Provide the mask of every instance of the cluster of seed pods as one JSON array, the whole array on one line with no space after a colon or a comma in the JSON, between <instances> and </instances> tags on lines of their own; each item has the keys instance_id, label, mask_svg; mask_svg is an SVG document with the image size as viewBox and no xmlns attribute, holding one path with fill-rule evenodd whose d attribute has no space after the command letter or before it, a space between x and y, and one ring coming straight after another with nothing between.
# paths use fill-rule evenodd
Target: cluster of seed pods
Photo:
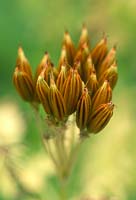
<instances>
[{"instance_id":1,"label":"cluster of seed pods","mask_svg":"<svg viewBox=\"0 0 136 200\"><path fill-rule=\"evenodd\" d=\"M86 27L83 26L77 47L76 48L68 32L64 32L64 38L62 44L61 54L57 66L53 65L48 53L46 52L36 70L35 76L32 73L32 69L21 47L18 50L18 56L15 69L13 76L13 81L16 88L21 97L27 102L39 104L41 103L47 115L47 117L55 122L66 122L68 118L71 114L75 114L76 118L76 124L80 130L86 130L90 133L97 133L103 129L106 126L113 114L114 105L112 102L112 93L117 81L118 77L116 59L116 50L115 46L109 50L108 48L106 35L100 40L93 49L90 46L89 35Z\"/></svg>"}]
</instances>

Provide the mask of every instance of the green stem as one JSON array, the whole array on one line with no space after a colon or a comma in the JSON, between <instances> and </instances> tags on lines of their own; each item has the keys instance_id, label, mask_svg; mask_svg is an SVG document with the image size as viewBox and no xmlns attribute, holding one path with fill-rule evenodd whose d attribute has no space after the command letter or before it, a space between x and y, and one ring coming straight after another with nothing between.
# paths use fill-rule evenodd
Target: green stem
<instances>
[{"instance_id":1,"label":"green stem","mask_svg":"<svg viewBox=\"0 0 136 200\"><path fill-rule=\"evenodd\" d=\"M67 192L67 179L61 179L60 181L61 189L60 200L67 200L68 199Z\"/></svg>"}]
</instances>

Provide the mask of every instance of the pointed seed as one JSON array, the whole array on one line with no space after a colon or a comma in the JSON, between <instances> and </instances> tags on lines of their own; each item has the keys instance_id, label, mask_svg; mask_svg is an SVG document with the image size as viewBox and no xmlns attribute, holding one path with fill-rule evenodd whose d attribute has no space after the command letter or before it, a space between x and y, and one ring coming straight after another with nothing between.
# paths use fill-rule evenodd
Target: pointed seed
<instances>
[{"instance_id":1,"label":"pointed seed","mask_svg":"<svg viewBox=\"0 0 136 200\"><path fill-rule=\"evenodd\" d=\"M108 103L99 105L94 112L93 111L89 119L87 127L89 132L92 133L97 133L99 132L107 125L113 114L114 104L111 102Z\"/></svg>"}]
</instances>

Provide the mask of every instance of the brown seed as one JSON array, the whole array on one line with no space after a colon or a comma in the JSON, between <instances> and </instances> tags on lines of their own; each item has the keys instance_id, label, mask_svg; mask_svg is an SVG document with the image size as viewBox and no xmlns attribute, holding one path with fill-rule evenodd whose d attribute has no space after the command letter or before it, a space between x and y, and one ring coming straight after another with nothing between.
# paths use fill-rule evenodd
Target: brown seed
<instances>
[{"instance_id":1,"label":"brown seed","mask_svg":"<svg viewBox=\"0 0 136 200\"><path fill-rule=\"evenodd\" d=\"M97 70L98 79L99 81L100 76L115 62L116 51L116 47L114 46L109 52L101 64Z\"/></svg>"},{"instance_id":2,"label":"brown seed","mask_svg":"<svg viewBox=\"0 0 136 200\"><path fill-rule=\"evenodd\" d=\"M66 79L67 73L66 66L64 65L62 65L61 68L60 74L59 72L56 82L56 85L60 92L62 93L63 86Z\"/></svg>"},{"instance_id":3,"label":"brown seed","mask_svg":"<svg viewBox=\"0 0 136 200\"><path fill-rule=\"evenodd\" d=\"M95 72L92 72L89 77L86 83L86 86L88 89L90 96L93 97L93 96L97 90L98 88L98 83L97 79L96 74Z\"/></svg>"},{"instance_id":4,"label":"brown seed","mask_svg":"<svg viewBox=\"0 0 136 200\"><path fill-rule=\"evenodd\" d=\"M106 79L106 81L104 81L103 85L97 90L92 99L92 110L93 112L96 108L97 107L101 104L107 103L111 101L112 97L112 91L109 83Z\"/></svg>"},{"instance_id":5,"label":"brown seed","mask_svg":"<svg viewBox=\"0 0 136 200\"><path fill-rule=\"evenodd\" d=\"M17 68L16 68L14 73L13 76L13 82L15 86L17 91L20 95L25 101L32 102L34 98L34 87L32 78L25 72L23 71L21 71Z\"/></svg>"},{"instance_id":6,"label":"brown seed","mask_svg":"<svg viewBox=\"0 0 136 200\"><path fill-rule=\"evenodd\" d=\"M117 82L118 78L117 66L115 62L114 64L109 67L105 72L106 73L102 74L99 80L100 85L101 84L105 81L103 80L108 80L110 85L112 89L114 88Z\"/></svg>"},{"instance_id":7,"label":"brown seed","mask_svg":"<svg viewBox=\"0 0 136 200\"><path fill-rule=\"evenodd\" d=\"M83 24L82 29L81 35L79 41L78 45L78 49L82 48L82 46L85 42L89 47L89 37L87 28L85 24Z\"/></svg>"},{"instance_id":8,"label":"brown seed","mask_svg":"<svg viewBox=\"0 0 136 200\"><path fill-rule=\"evenodd\" d=\"M66 108L64 100L62 95L59 90L58 90L56 85L52 77L51 78L50 88L49 95L49 103L50 103L53 116L58 120L62 120L60 121L64 120L64 119L66 115Z\"/></svg>"},{"instance_id":9,"label":"brown seed","mask_svg":"<svg viewBox=\"0 0 136 200\"><path fill-rule=\"evenodd\" d=\"M83 129L85 128L87 123L91 108L91 100L89 95L88 92L87 88L85 88L79 100L77 105L76 116L76 121L78 128Z\"/></svg>"},{"instance_id":10,"label":"brown seed","mask_svg":"<svg viewBox=\"0 0 136 200\"><path fill-rule=\"evenodd\" d=\"M66 47L64 44L62 47L61 54L59 60L58 67L57 68L59 73L61 70L61 66L63 65L67 65L65 64L69 65L68 64L67 54Z\"/></svg>"},{"instance_id":11,"label":"brown seed","mask_svg":"<svg viewBox=\"0 0 136 200\"><path fill-rule=\"evenodd\" d=\"M69 74L66 79L63 86L62 95L63 95L66 106L67 112L68 115L72 114L76 109L77 103L81 95L82 91L82 83L79 73L78 75L78 71L75 69L71 68L69 72Z\"/></svg>"},{"instance_id":12,"label":"brown seed","mask_svg":"<svg viewBox=\"0 0 136 200\"><path fill-rule=\"evenodd\" d=\"M47 64L48 63L49 65L50 62L49 55L46 51L41 61L36 70L35 81L37 81L38 76L39 76Z\"/></svg>"},{"instance_id":13,"label":"brown seed","mask_svg":"<svg viewBox=\"0 0 136 200\"><path fill-rule=\"evenodd\" d=\"M88 55L90 56L88 56L84 65L84 82L86 83L89 78L91 74L95 72L95 69L92 61L91 54Z\"/></svg>"},{"instance_id":14,"label":"brown seed","mask_svg":"<svg viewBox=\"0 0 136 200\"><path fill-rule=\"evenodd\" d=\"M25 72L26 74L32 78L32 72L31 67L26 57L22 48L20 46L18 49L18 55L16 63L16 67L17 67L19 71Z\"/></svg>"},{"instance_id":15,"label":"brown seed","mask_svg":"<svg viewBox=\"0 0 136 200\"><path fill-rule=\"evenodd\" d=\"M45 80L44 79L44 69L39 76L37 82L36 87L36 91L37 95L40 100L40 101L42 104L46 113L51 115L52 114L51 107L49 103L49 87Z\"/></svg>"},{"instance_id":16,"label":"brown seed","mask_svg":"<svg viewBox=\"0 0 136 200\"><path fill-rule=\"evenodd\" d=\"M88 43L84 43L79 50L78 50L74 59L74 63L79 62L80 62L80 66L79 73L83 81L85 81L85 77L86 76L85 72L86 74L85 70L85 66L86 60L89 55L89 48L87 44Z\"/></svg>"},{"instance_id":17,"label":"brown seed","mask_svg":"<svg viewBox=\"0 0 136 200\"><path fill-rule=\"evenodd\" d=\"M107 125L113 114L114 104L111 102L108 103L99 105L93 113L92 111L92 115L91 113L88 123L87 128L90 133L97 133L99 132Z\"/></svg>"},{"instance_id":18,"label":"brown seed","mask_svg":"<svg viewBox=\"0 0 136 200\"><path fill-rule=\"evenodd\" d=\"M107 39L105 36L94 48L91 52L92 59L93 61L94 66L95 64L96 72L98 67L100 64L101 64L107 54L108 50L107 43Z\"/></svg>"},{"instance_id":19,"label":"brown seed","mask_svg":"<svg viewBox=\"0 0 136 200\"><path fill-rule=\"evenodd\" d=\"M64 35L63 45L65 46L66 50L67 59L70 66L71 65L72 67L73 63L73 62L75 54L75 47L72 40L68 31L66 31Z\"/></svg>"}]
</instances>

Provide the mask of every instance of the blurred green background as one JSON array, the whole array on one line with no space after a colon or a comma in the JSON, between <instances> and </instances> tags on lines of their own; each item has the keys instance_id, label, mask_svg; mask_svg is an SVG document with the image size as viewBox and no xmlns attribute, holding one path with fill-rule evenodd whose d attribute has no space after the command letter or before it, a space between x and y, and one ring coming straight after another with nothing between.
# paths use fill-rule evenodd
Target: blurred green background
<instances>
[{"instance_id":1,"label":"blurred green background","mask_svg":"<svg viewBox=\"0 0 136 200\"><path fill-rule=\"evenodd\" d=\"M45 164L44 161L44 155L38 135L33 115L28 105L23 102L17 94L12 83L12 75L14 70L17 54L18 47L21 43L26 55L30 62L34 70L38 65L45 51L48 51L53 62L56 66L59 57L64 30L68 29L74 42L77 42L81 32L82 23L86 23L90 36L92 47L94 46L95 42L99 40L104 32L108 35L109 47L117 43L117 56L119 76L119 80L117 86L114 91L113 98L116 105L114 116L108 126L101 133L91 138L83 147L81 151L81 155L73 172L69 186L69 199L75 199L84 197L105 195L113 197L117 199L135 200L136 198L136 144L136 127L135 123L136 115L136 105L135 101L136 95L136 44L136 0L131 0L127 1L123 0L113 1L115 0L73 0L58 0L54 1L40 0L16 0L10 1L6 0L0 2L0 92L1 110L4 103L16 106L23 118L26 128L24 131L25 133L21 140L26 146L25 152L27 155L25 167L31 170L22 176L29 177L31 171L36 169L33 174L38 173L38 176L42 176L42 181L40 187L43 194L48 200L57 199L56 192L58 187L53 171L43 169L44 164L51 169L48 158L45 157ZM3 178L0 178L0 192L1 200L14 200L15 190L10 187L10 183ZM3 173L2 163L0 166L0 177ZM6 112L6 118L10 112L10 108ZM44 171L39 175L38 170ZM41 163L37 166L33 165L36 163ZM44 181L45 187L41 186ZM4 119L2 115L0 119ZM43 177L46 173L46 178Z\"/></svg>"}]
</instances>

